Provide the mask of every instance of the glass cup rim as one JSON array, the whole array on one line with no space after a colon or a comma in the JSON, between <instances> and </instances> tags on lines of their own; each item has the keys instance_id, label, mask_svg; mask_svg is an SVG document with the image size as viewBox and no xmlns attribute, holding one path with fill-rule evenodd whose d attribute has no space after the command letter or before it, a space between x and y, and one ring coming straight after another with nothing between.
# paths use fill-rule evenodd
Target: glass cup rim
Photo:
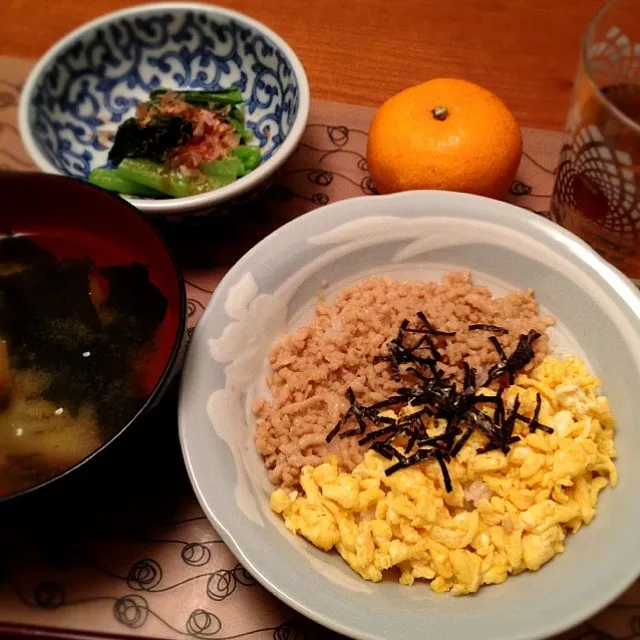
<instances>
[{"instance_id":1,"label":"glass cup rim","mask_svg":"<svg viewBox=\"0 0 640 640\"><path fill-rule=\"evenodd\" d=\"M596 82L591 72L590 63L587 52L588 43L591 37L593 31L601 18L617 5L628 1L635 2L640 8L640 0L610 0L592 17L583 35L581 51L582 64L586 76L593 87L596 94L622 123L628 126L638 134L640 134L640 124L635 121L622 111L608 99Z\"/></svg>"}]
</instances>

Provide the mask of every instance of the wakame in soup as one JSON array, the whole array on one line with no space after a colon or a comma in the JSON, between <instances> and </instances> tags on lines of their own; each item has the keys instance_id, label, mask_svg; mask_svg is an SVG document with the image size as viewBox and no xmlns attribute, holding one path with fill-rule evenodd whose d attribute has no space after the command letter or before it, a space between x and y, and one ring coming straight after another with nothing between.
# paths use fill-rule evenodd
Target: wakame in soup
<instances>
[{"instance_id":1,"label":"wakame in soup","mask_svg":"<svg viewBox=\"0 0 640 640\"><path fill-rule=\"evenodd\" d=\"M145 377L148 362L153 353L155 335L167 311L167 299L150 280L147 268L137 261L100 268L88 258L60 259L27 236L9 235L0 238L0 496L19 492L55 476L85 458L120 430L142 406L148 393Z\"/></svg>"}]
</instances>

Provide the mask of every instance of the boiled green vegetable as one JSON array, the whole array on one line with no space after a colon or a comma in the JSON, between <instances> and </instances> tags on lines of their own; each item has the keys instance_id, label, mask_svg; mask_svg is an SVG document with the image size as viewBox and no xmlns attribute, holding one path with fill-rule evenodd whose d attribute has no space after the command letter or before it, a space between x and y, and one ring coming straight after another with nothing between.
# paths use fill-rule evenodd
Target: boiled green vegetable
<instances>
[{"instance_id":1,"label":"boiled green vegetable","mask_svg":"<svg viewBox=\"0 0 640 640\"><path fill-rule=\"evenodd\" d=\"M89 183L107 190L127 195L132 195L144 197L162 197L162 193L156 190L129 180L125 179L114 170L103 168L99 168L91 171L88 179Z\"/></svg>"},{"instance_id":2,"label":"boiled green vegetable","mask_svg":"<svg viewBox=\"0 0 640 640\"><path fill-rule=\"evenodd\" d=\"M151 92L145 107L140 109L136 118L130 118L120 125L108 157L111 165L117 167L96 169L90 173L89 182L104 189L130 195L153 197L186 197L207 192L232 183L256 168L262 159L259 147L246 144L253 138L253 133L247 126L242 92L236 87L216 91L190 90L174 92L180 100L176 103L170 100L166 102L160 99L171 90L161 88ZM238 139L239 145L228 156L215 161L201 163L197 171L185 171L181 164L193 168L209 153L207 133L200 133L194 138L193 130L206 131L211 119L205 110L215 114L215 120L232 125L239 137L228 136L229 129L223 132L226 137L226 146L233 146ZM197 108L185 108L185 101ZM221 151L213 149L217 156Z\"/></svg>"},{"instance_id":3,"label":"boiled green vegetable","mask_svg":"<svg viewBox=\"0 0 640 640\"><path fill-rule=\"evenodd\" d=\"M261 163L261 155L259 147L245 145L241 145L234 150L231 155L241 160L247 173L256 168Z\"/></svg>"},{"instance_id":4,"label":"boiled green vegetable","mask_svg":"<svg viewBox=\"0 0 640 640\"><path fill-rule=\"evenodd\" d=\"M236 157L230 157L211 162L202 163L199 168L202 173L209 176L220 178L231 178L233 181L239 177L245 175L246 171L244 165L240 159Z\"/></svg>"},{"instance_id":5,"label":"boiled green vegetable","mask_svg":"<svg viewBox=\"0 0 640 640\"><path fill-rule=\"evenodd\" d=\"M196 195L215 189L223 185L221 180L203 175L197 178L185 177L182 172L176 169L167 170L163 165L149 160L127 158L121 162L116 171L118 175L125 179L157 190L167 195L180 198Z\"/></svg>"},{"instance_id":6,"label":"boiled green vegetable","mask_svg":"<svg viewBox=\"0 0 640 640\"><path fill-rule=\"evenodd\" d=\"M236 87L214 91L195 90L173 91L186 102L199 106L205 106L209 104L224 105L232 105L239 104L243 102L242 92ZM153 101L171 90L164 88L160 88L151 92L149 100Z\"/></svg>"}]
</instances>

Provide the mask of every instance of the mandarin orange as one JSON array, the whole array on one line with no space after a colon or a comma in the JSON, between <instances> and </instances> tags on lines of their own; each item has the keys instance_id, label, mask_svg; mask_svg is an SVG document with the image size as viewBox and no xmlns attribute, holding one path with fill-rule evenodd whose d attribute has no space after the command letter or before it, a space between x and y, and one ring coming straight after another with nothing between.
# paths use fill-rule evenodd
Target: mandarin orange
<instances>
[{"instance_id":1,"label":"mandarin orange","mask_svg":"<svg viewBox=\"0 0 640 640\"><path fill-rule=\"evenodd\" d=\"M437 189L472 193L500 199L506 195L518 168L522 151L522 138L520 128L513 115L499 98L484 88L462 79L440 78L407 89L392 97L379 108L370 125L367 149L367 159L372 179L380 194L417 189Z\"/></svg>"}]
</instances>

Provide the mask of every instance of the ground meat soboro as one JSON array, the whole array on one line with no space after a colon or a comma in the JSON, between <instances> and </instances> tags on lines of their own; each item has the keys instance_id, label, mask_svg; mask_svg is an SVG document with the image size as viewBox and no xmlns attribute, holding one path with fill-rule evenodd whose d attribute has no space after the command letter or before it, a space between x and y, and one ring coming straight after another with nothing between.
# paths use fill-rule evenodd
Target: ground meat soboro
<instances>
[{"instance_id":1,"label":"ground meat soboro","mask_svg":"<svg viewBox=\"0 0 640 640\"><path fill-rule=\"evenodd\" d=\"M257 417L255 439L257 449L263 457L272 483L287 488L297 487L302 466L322 464L330 453L336 453L344 470L349 472L362 460L365 449L357 444L357 438L336 439L328 445L324 439L350 405L344 394L348 387L352 388L358 401L365 404L382 401L404 384L395 380L389 362L374 362L375 355L387 355L386 343L395 337L403 320L415 322L417 312L422 311L436 329L457 332L454 338L436 337L436 344L443 357L442 368L447 374L462 375L462 361L477 369L480 380L490 366L499 362L499 356L488 338L491 332L468 329L470 324L490 324L505 328L509 332L498 337L507 355L514 351L520 335L534 330L543 335L534 343L535 357L525 370L535 367L549 351L549 342L545 332L554 319L538 317L538 305L531 290L513 292L502 298L493 298L489 288L473 285L470 271L446 274L442 283L395 281L387 277L368 278L341 291L334 305L322 303L317 306L315 318L308 325L282 337L272 348L269 355L273 373L267 380L274 398L259 400L252 409Z\"/></svg>"}]
</instances>

